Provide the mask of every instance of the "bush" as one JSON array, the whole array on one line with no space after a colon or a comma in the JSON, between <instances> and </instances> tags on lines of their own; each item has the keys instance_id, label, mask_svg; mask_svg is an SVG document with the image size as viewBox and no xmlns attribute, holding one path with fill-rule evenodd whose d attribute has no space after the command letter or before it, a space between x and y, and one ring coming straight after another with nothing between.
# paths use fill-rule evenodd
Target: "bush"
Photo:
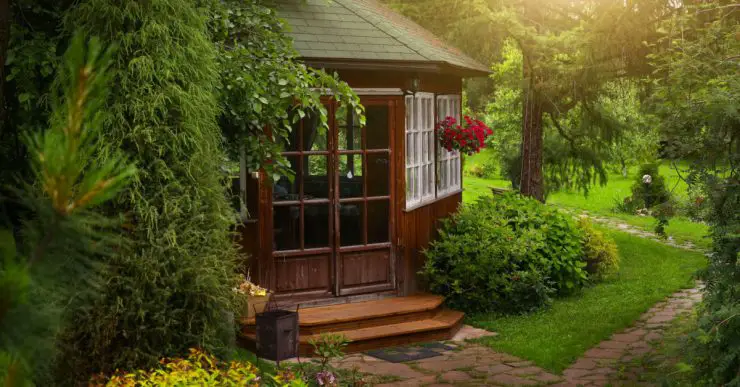
<instances>
[{"instance_id":1,"label":"bush","mask_svg":"<svg viewBox=\"0 0 740 387\"><path fill-rule=\"evenodd\" d=\"M582 246L583 254L582 259L586 263L585 270L589 273L589 278L595 281L602 280L615 273L619 270L620 259L615 242L600 231L595 229L588 218L582 217L577 224L582 234Z\"/></svg>"},{"instance_id":2,"label":"bush","mask_svg":"<svg viewBox=\"0 0 740 387\"><path fill-rule=\"evenodd\" d=\"M212 355L197 349L191 349L188 358L164 359L160 362L164 367L148 370L139 370L129 373L121 373L108 377L100 374L91 380L90 386L110 387L123 386L214 386L225 385L254 386L267 385L300 387L305 385L300 379L288 374L277 376L268 375L260 377L258 369L252 363L235 361L228 363L221 362Z\"/></svg>"},{"instance_id":3,"label":"bush","mask_svg":"<svg viewBox=\"0 0 740 387\"><path fill-rule=\"evenodd\" d=\"M482 163L473 165L466 169L467 175L475 177L482 178L492 179L496 178L497 166L496 159L492 157L483 161Z\"/></svg>"},{"instance_id":4,"label":"bush","mask_svg":"<svg viewBox=\"0 0 740 387\"><path fill-rule=\"evenodd\" d=\"M645 208L649 209L655 206L670 202L671 197L670 193L666 188L664 179L659 173L658 165L654 164L646 164L641 166L633 184L631 188L632 194L632 202L641 204L641 208ZM644 179L649 176L648 180Z\"/></svg>"},{"instance_id":5,"label":"bush","mask_svg":"<svg viewBox=\"0 0 740 387\"><path fill-rule=\"evenodd\" d=\"M532 199L510 193L494 197L484 197L472 204L464 205L458 213L443 222L439 237L426 252L427 259L423 271L428 278L431 291L443 295L450 306L471 313L490 311L513 313L532 311L547 305L553 293L567 293L581 287L587 278L581 259L581 236L571 220L556 210Z\"/></svg>"}]
</instances>

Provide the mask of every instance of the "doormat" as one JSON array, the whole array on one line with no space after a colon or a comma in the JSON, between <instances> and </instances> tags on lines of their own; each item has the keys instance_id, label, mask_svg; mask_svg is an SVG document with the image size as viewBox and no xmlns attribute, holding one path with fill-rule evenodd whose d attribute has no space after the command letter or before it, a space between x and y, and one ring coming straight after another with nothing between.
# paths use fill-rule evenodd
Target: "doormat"
<instances>
[{"instance_id":1,"label":"doormat","mask_svg":"<svg viewBox=\"0 0 740 387\"><path fill-rule=\"evenodd\" d=\"M454 349L454 348L441 343L429 343L420 345L401 347L395 347L368 351L364 354L393 363L398 363L415 361L442 355L443 352Z\"/></svg>"}]
</instances>

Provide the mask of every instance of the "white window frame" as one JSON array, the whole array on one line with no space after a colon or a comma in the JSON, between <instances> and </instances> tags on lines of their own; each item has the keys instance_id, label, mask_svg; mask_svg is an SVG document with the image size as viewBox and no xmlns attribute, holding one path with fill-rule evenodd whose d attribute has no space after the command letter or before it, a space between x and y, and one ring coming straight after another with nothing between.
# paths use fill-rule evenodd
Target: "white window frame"
<instances>
[{"instance_id":1,"label":"white window frame","mask_svg":"<svg viewBox=\"0 0 740 387\"><path fill-rule=\"evenodd\" d=\"M439 171L437 183L437 197L443 197L461 191L461 156L459 151L448 152L440 146L437 146L438 150L437 167ZM449 116L454 118L459 124L461 121L461 95L437 95L437 120L441 121Z\"/></svg>"},{"instance_id":2,"label":"white window frame","mask_svg":"<svg viewBox=\"0 0 740 387\"><path fill-rule=\"evenodd\" d=\"M436 200L436 176L435 159L436 139L434 130L435 124L435 97L433 93L419 92L405 97L406 107L406 126L405 130L406 154L406 210L412 209Z\"/></svg>"}]
</instances>

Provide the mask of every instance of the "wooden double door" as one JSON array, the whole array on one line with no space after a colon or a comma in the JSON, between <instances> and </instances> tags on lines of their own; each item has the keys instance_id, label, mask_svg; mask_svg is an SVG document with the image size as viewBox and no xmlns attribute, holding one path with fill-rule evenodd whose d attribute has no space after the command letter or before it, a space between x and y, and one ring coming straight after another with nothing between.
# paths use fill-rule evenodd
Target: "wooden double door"
<instances>
[{"instance_id":1,"label":"wooden double door","mask_svg":"<svg viewBox=\"0 0 740 387\"><path fill-rule=\"evenodd\" d=\"M391 290L395 288L394 224L395 220L393 142L400 102L398 97L362 98L367 123L362 125L357 115L352 109L327 100L329 129L322 128L318 116L307 116L294 126L289 143L284 145L284 154L295 176L283 176L272 186L272 267L274 271L272 286L279 296L294 298L316 298L353 295Z\"/></svg>"}]
</instances>

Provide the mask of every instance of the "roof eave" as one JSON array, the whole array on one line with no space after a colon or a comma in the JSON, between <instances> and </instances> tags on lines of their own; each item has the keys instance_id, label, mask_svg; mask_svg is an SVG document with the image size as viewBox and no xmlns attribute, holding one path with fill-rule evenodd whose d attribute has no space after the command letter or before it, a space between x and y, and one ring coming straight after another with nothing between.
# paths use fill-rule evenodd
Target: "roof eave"
<instances>
[{"instance_id":1,"label":"roof eave","mask_svg":"<svg viewBox=\"0 0 740 387\"><path fill-rule=\"evenodd\" d=\"M357 70L380 71L387 70L398 71L421 72L447 74L460 76L464 78L473 77L482 77L490 75L492 71L479 68L462 67L445 62L424 61L382 60L356 59L350 58L310 58L302 57L301 59L306 65L316 68L327 68L341 70Z\"/></svg>"}]
</instances>

